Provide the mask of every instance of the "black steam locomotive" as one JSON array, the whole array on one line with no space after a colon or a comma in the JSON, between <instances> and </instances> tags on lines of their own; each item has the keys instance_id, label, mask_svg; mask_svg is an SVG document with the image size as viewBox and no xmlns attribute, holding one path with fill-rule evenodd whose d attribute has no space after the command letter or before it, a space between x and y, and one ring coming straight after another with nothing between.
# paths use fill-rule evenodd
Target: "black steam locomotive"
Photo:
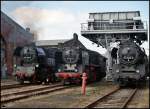
<instances>
[{"instance_id":1,"label":"black steam locomotive","mask_svg":"<svg viewBox=\"0 0 150 109\"><path fill-rule=\"evenodd\" d=\"M130 85L132 84L137 85L137 84L145 82L146 78L148 74L148 68L149 70L148 63L148 59L146 54L144 48L140 48L140 46L135 43L135 42L131 40L126 40L128 41L122 41L120 44L119 49L115 48L112 51L112 57L115 61L116 59L116 64L113 65L113 77L115 82L119 83L120 86Z\"/></svg>"},{"instance_id":2,"label":"black steam locomotive","mask_svg":"<svg viewBox=\"0 0 150 109\"><path fill-rule=\"evenodd\" d=\"M62 79L64 84L69 83L80 83L81 81L82 73L84 73L84 71L87 75L87 80L90 81L95 81L99 80L104 77L105 77L106 73L106 58L98 53L94 51L89 50L80 48L81 47L74 46L72 47L64 47L62 51L59 55L58 58L59 56L58 68L57 66L58 72L56 74L57 77L61 79Z\"/></svg>"},{"instance_id":3,"label":"black steam locomotive","mask_svg":"<svg viewBox=\"0 0 150 109\"><path fill-rule=\"evenodd\" d=\"M38 82L40 83L44 82L46 83L53 82L55 78L55 74L54 73L56 69L55 68L55 52L58 50L55 48L46 49L41 47L37 47L34 45L26 45L28 46L20 47L20 49L16 49L15 51L19 53L14 53L14 55L17 59L18 60L16 65L14 66L15 68L14 77L15 75L17 79L20 83L24 83L24 81L30 81L32 83Z\"/></svg>"}]
</instances>

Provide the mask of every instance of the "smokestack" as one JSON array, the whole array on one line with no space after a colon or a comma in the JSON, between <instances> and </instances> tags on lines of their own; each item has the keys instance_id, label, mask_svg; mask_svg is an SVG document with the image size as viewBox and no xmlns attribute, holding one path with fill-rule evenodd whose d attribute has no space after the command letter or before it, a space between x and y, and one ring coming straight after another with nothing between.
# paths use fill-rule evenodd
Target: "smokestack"
<instances>
[{"instance_id":1,"label":"smokestack","mask_svg":"<svg viewBox=\"0 0 150 109\"><path fill-rule=\"evenodd\" d=\"M36 32L32 32L34 40L35 41L39 40L38 39L37 34Z\"/></svg>"},{"instance_id":2,"label":"smokestack","mask_svg":"<svg viewBox=\"0 0 150 109\"><path fill-rule=\"evenodd\" d=\"M63 43L58 43L58 48L62 49L63 47Z\"/></svg>"},{"instance_id":3,"label":"smokestack","mask_svg":"<svg viewBox=\"0 0 150 109\"><path fill-rule=\"evenodd\" d=\"M73 35L73 38L76 40L78 40L78 36L75 32Z\"/></svg>"},{"instance_id":4,"label":"smokestack","mask_svg":"<svg viewBox=\"0 0 150 109\"><path fill-rule=\"evenodd\" d=\"M28 26L26 29L27 32L30 32L30 28Z\"/></svg>"}]
</instances>

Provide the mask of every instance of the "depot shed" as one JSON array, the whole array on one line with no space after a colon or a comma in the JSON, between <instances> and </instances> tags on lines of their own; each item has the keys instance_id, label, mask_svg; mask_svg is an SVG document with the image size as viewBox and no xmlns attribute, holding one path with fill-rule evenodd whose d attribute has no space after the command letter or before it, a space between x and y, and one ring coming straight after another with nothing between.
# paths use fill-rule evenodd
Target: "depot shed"
<instances>
[{"instance_id":1,"label":"depot shed","mask_svg":"<svg viewBox=\"0 0 150 109\"><path fill-rule=\"evenodd\" d=\"M22 27L8 16L4 13L1 10L1 34L0 38L1 42L1 68L3 68L5 64L6 66L6 70L7 68L6 72L3 72L4 73L6 73L6 75L12 75L13 69L13 64L15 63L13 57L13 53L16 48L16 47L21 46L23 46L27 44L32 43L34 39L33 34L32 34L27 30ZM2 74L2 70L1 71L1 76Z\"/></svg>"}]
</instances>

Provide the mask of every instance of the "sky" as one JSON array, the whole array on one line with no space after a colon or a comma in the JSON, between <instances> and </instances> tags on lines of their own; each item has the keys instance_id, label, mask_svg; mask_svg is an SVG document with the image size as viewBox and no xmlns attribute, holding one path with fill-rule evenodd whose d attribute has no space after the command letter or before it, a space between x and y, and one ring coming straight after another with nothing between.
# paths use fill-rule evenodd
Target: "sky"
<instances>
[{"instance_id":1,"label":"sky","mask_svg":"<svg viewBox=\"0 0 150 109\"><path fill-rule=\"evenodd\" d=\"M77 33L79 37L79 40L89 49L100 52L101 54L105 54L106 50L100 46L99 48L95 43L93 46L92 42L82 36L81 35L80 30L81 32L81 23L86 23L88 18L88 13L93 12L102 12L123 11L140 11L141 16L141 20L149 22L149 2L147 1L2 1L1 6L1 10L10 17L23 27L26 28L26 27L30 27L31 31L37 35L38 40L66 39L70 39L73 37L73 33ZM146 49L146 53L149 54L149 42L145 42L142 46Z\"/></svg>"}]
</instances>

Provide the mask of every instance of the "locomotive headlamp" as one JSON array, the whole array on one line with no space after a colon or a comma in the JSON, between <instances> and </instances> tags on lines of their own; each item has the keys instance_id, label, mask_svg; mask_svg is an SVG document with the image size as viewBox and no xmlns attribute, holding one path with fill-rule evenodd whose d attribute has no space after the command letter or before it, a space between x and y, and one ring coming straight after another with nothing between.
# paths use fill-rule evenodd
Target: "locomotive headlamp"
<instances>
[{"instance_id":1,"label":"locomotive headlamp","mask_svg":"<svg viewBox=\"0 0 150 109\"><path fill-rule=\"evenodd\" d=\"M128 50L130 50L129 46L127 49Z\"/></svg>"},{"instance_id":2,"label":"locomotive headlamp","mask_svg":"<svg viewBox=\"0 0 150 109\"><path fill-rule=\"evenodd\" d=\"M18 67L16 66L18 65L14 64L14 68Z\"/></svg>"},{"instance_id":3,"label":"locomotive headlamp","mask_svg":"<svg viewBox=\"0 0 150 109\"><path fill-rule=\"evenodd\" d=\"M47 77L46 82L49 82L49 79Z\"/></svg>"},{"instance_id":4,"label":"locomotive headlamp","mask_svg":"<svg viewBox=\"0 0 150 109\"><path fill-rule=\"evenodd\" d=\"M58 72L61 72L61 69L58 69Z\"/></svg>"},{"instance_id":5,"label":"locomotive headlamp","mask_svg":"<svg viewBox=\"0 0 150 109\"><path fill-rule=\"evenodd\" d=\"M116 72L119 73L119 69L117 69Z\"/></svg>"},{"instance_id":6,"label":"locomotive headlamp","mask_svg":"<svg viewBox=\"0 0 150 109\"><path fill-rule=\"evenodd\" d=\"M136 70L136 73L139 73L139 70Z\"/></svg>"},{"instance_id":7,"label":"locomotive headlamp","mask_svg":"<svg viewBox=\"0 0 150 109\"><path fill-rule=\"evenodd\" d=\"M75 68L75 72L78 72L77 68L76 70Z\"/></svg>"},{"instance_id":8,"label":"locomotive headlamp","mask_svg":"<svg viewBox=\"0 0 150 109\"><path fill-rule=\"evenodd\" d=\"M38 63L36 66L37 67L39 67Z\"/></svg>"}]
</instances>

